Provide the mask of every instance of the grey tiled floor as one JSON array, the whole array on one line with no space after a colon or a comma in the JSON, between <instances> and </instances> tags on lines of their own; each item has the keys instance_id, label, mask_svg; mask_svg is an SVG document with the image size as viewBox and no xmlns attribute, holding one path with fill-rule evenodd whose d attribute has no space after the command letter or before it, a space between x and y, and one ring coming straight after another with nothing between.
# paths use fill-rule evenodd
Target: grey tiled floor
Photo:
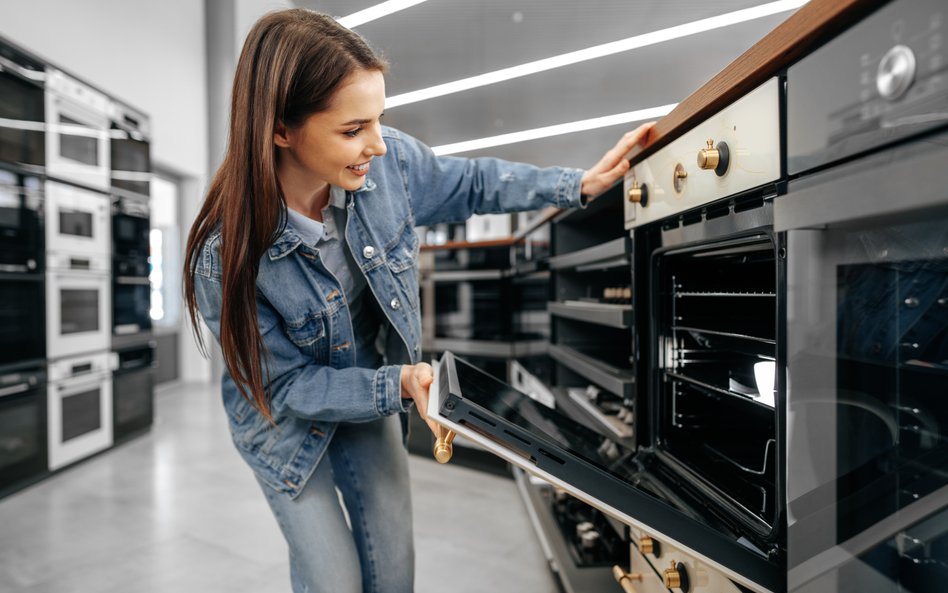
<instances>
[{"instance_id":1,"label":"grey tiled floor","mask_svg":"<svg viewBox=\"0 0 948 593\"><path fill-rule=\"evenodd\" d=\"M179 385L160 389L156 397L156 423L149 433L0 501L0 591L7 593L83 593L290 592L285 545L255 482L230 443L215 386ZM548 593L557 590L513 481L413 456L411 464L415 518L417 593L470 592Z\"/></svg>"}]
</instances>

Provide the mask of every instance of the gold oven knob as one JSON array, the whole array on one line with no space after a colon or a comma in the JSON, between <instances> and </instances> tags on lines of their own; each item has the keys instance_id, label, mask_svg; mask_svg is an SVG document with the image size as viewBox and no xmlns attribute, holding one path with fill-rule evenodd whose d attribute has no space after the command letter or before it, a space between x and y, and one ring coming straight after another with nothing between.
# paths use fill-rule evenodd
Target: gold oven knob
<instances>
[{"instance_id":1,"label":"gold oven knob","mask_svg":"<svg viewBox=\"0 0 948 593\"><path fill-rule=\"evenodd\" d=\"M628 200L632 203L638 203L644 207L648 205L648 189L645 184L639 185L637 181L633 180L630 188L628 191Z\"/></svg>"},{"instance_id":2,"label":"gold oven knob","mask_svg":"<svg viewBox=\"0 0 948 593\"><path fill-rule=\"evenodd\" d=\"M653 554L655 549L654 542L651 537L647 536L642 536L639 540L639 549L642 554Z\"/></svg>"},{"instance_id":3,"label":"gold oven knob","mask_svg":"<svg viewBox=\"0 0 948 593\"><path fill-rule=\"evenodd\" d=\"M444 464L451 460L453 453L453 441L456 435L456 432L442 428L440 430L441 434L437 438L433 450L433 454L438 463Z\"/></svg>"},{"instance_id":4,"label":"gold oven knob","mask_svg":"<svg viewBox=\"0 0 948 593\"><path fill-rule=\"evenodd\" d=\"M720 153L714 146L713 139L707 139L707 147L699 150L697 158L698 167L704 170L714 169L718 166L720 159Z\"/></svg>"},{"instance_id":5,"label":"gold oven knob","mask_svg":"<svg viewBox=\"0 0 948 593\"><path fill-rule=\"evenodd\" d=\"M729 164L729 152L728 145L724 142L720 142L715 146L713 139L708 139L706 147L699 150L697 158L697 164L700 169L707 170L714 170L718 176L722 176L727 172Z\"/></svg>"},{"instance_id":6,"label":"gold oven knob","mask_svg":"<svg viewBox=\"0 0 948 593\"><path fill-rule=\"evenodd\" d=\"M685 593L689 593L690 585L687 573L684 564L672 561L670 567L663 571L663 582L665 586L670 589L679 589Z\"/></svg>"}]
</instances>

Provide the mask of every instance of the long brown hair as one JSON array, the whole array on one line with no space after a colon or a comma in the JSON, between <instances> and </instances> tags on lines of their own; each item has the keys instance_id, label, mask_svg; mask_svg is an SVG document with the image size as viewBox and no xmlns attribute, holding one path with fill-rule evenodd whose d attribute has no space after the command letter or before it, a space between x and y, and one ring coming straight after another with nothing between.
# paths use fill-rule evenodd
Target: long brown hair
<instances>
[{"instance_id":1,"label":"long brown hair","mask_svg":"<svg viewBox=\"0 0 948 593\"><path fill-rule=\"evenodd\" d=\"M266 351L257 323L256 284L260 259L284 229L286 204L276 173L276 149L273 139L278 122L289 128L299 128L309 115L327 109L335 91L348 76L358 69L386 71L387 63L372 51L362 38L328 16L308 9L291 9L267 14L254 25L241 50L233 84L227 152L209 187L205 201L189 233L184 261L184 296L192 327L202 354L207 355L207 349L200 331L193 271L204 243L215 229L221 229L220 257L222 280L222 303L220 317L220 340L224 361L241 394L272 422L264 359Z\"/></svg>"}]
</instances>

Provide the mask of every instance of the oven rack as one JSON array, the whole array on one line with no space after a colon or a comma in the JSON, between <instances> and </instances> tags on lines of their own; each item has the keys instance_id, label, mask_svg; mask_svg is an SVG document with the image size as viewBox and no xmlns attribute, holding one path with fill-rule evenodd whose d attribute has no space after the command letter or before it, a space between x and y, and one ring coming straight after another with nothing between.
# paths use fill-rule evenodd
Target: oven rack
<instances>
[{"instance_id":1,"label":"oven rack","mask_svg":"<svg viewBox=\"0 0 948 593\"><path fill-rule=\"evenodd\" d=\"M705 377L699 378L689 376L676 372L665 370L664 375L669 378L686 383L692 386L712 391L715 393L760 405L768 409L772 410L774 406L760 401L751 395L731 390L714 384L714 379Z\"/></svg>"},{"instance_id":2,"label":"oven rack","mask_svg":"<svg viewBox=\"0 0 948 593\"><path fill-rule=\"evenodd\" d=\"M574 300L559 302L550 302L547 307L551 315L615 328L624 329L631 327L632 322L633 308L631 304L621 304L590 302Z\"/></svg>"},{"instance_id":3,"label":"oven rack","mask_svg":"<svg viewBox=\"0 0 948 593\"><path fill-rule=\"evenodd\" d=\"M550 344L548 353L553 359L597 385L625 399L632 397L635 383L635 376L631 370L619 368L606 364L594 358L581 353L568 346L557 344Z\"/></svg>"},{"instance_id":4,"label":"oven rack","mask_svg":"<svg viewBox=\"0 0 948 593\"><path fill-rule=\"evenodd\" d=\"M550 257L549 262L550 269L563 270L575 268L579 271L586 271L596 269L607 269L630 264L630 236L625 236L583 249L560 255Z\"/></svg>"}]
</instances>

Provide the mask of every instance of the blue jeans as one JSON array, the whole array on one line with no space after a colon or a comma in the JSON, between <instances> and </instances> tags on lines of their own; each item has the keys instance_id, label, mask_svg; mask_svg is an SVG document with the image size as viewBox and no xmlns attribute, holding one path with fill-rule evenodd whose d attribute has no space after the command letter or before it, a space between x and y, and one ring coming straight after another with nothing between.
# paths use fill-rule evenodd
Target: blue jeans
<instances>
[{"instance_id":1,"label":"blue jeans","mask_svg":"<svg viewBox=\"0 0 948 593\"><path fill-rule=\"evenodd\" d=\"M403 445L401 427L398 414L364 423L340 423L324 457L298 497L294 499L261 483L263 491L289 546L291 579L294 593L412 593L414 577L414 557L407 453ZM335 488L341 493L349 519L350 529Z\"/></svg>"}]
</instances>

